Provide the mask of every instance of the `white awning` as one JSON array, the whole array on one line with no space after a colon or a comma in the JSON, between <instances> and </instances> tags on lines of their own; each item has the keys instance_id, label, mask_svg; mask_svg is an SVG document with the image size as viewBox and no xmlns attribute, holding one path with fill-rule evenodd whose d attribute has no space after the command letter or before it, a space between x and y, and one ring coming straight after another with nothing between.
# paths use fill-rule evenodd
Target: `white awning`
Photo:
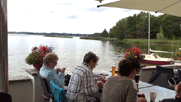
<instances>
[{"instance_id":1,"label":"white awning","mask_svg":"<svg viewBox=\"0 0 181 102\"><path fill-rule=\"evenodd\" d=\"M142 10L148 11L157 12L168 14L181 17L181 0L120 0L115 2L99 5L97 6L99 7L103 6L108 7L112 7L123 8L127 9Z\"/></svg>"}]
</instances>

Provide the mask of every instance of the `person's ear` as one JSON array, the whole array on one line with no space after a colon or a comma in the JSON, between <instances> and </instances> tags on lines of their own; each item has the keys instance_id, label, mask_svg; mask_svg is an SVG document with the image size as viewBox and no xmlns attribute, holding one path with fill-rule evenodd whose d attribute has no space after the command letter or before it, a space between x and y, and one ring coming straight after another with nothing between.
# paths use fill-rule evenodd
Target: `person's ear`
<instances>
[{"instance_id":1,"label":"person's ear","mask_svg":"<svg viewBox=\"0 0 181 102\"><path fill-rule=\"evenodd\" d=\"M133 73L137 72L136 69L133 69L132 72Z\"/></svg>"},{"instance_id":2,"label":"person's ear","mask_svg":"<svg viewBox=\"0 0 181 102\"><path fill-rule=\"evenodd\" d=\"M91 63L95 62L92 60L94 59L90 60Z\"/></svg>"}]
</instances>

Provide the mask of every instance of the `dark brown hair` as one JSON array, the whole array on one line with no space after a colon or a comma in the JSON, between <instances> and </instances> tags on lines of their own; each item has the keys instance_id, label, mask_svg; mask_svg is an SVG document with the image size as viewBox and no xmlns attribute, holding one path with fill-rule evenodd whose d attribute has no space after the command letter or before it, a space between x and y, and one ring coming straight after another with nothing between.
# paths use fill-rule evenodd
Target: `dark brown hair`
<instances>
[{"instance_id":1,"label":"dark brown hair","mask_svg":"<svg viewBox=\"0 0 181 102\"><path fill-rule=\"evenodd\" d=\"M83 62L87 63L88 64L93 58L93 61L97 63L99 59L99 58L100 57L96 56L97 55L92 52L87 52L89 53L86 53L84 57Z\"/></svg>"},{"instance_id":2,"label":"dark brown hair","mask_svg":"<svg viewBox=\"0 0 181 102\"><path fill-rule=\"evenodd\" d=\"M132 70L136 69L138 72L140 69L140 61L137 59L133 57L127 57L129 58L123 59L123 60L119 62L118 67L118 71L121 76L128 76L131 72Z\"/></svg>"}]
</instances>

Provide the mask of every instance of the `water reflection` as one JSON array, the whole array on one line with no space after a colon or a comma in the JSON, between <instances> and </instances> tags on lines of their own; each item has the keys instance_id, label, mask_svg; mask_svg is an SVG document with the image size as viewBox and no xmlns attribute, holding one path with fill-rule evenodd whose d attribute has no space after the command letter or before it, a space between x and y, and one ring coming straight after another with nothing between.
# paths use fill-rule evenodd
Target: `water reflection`
<instances>
[{"instance_id":1,"label":"water reflection","mask_svg":"<svg viewBox=\"0 0 181 102\"><path fill-rule=\"evenodd\" d=\"M54 51L59 57L57 67L63 67L67 66L67 70L66 71L67 73L71 73L73 71L74 67L82 63L83 61L83 56L89 51L91 51L98 55L100 59L98 63L99 63L97 67L93 70L106 70L110 71L113 64L117 66L118 62L123 58L124 53L120 51L120 48L113 45L111 42L107 41L91 40L79 39L79 37L69 38L67 38L45 37L40 35L27 35L9 34L8 37L8 57L9 63L8 61L9 69L9 75L12 76L22 75L27 74L25 71L26 68L33 68L33 66L25 63L25 59L31 51L32 47L37 46L41 44L55 47Z\"/></svg>"},{"instance_id":2,"label":"water reflection","mask_svg":"<svg viewBox=\"0 0 181 102\"><path fill-rule=\"evenodd\" d=\"M89 51L91 51L98 55L100 59L98 63L99 63L97 67L93 70L106 70L110 71L112 66L115 65L117 66L120 60L123 59L124 53L130 46L134 46L134 45L141 49L142 52L147 53L148 51L147 43L138 43L140 42L135 43L113 42L107 41L91 40L79 39L79 37L67 38L46 37L45 37L41 35L24 35L12 34L8 34L8 59L9 75L12 76L22 75L27 74L25 71L26 68L33 68L33 66L25 63L25 59L31 51L32 47L37 46L41 45L39 44L46 45L51 46L51 45L55 47L54 51L59 57L57 67L63 67L67 66L67 70L66 71L67 73L71 73L73 71L74 67L82 63L83 61L83 56ZM167 51L172 52L179 48L179 46L168 45L164 45L152 44L151 45L152 50L156 50ZM164 57L171 57L171 54L159 53L158 54L159 56ZM175 57L176 60L177 56L173 56Z\"/></svg>"}]
</instances>

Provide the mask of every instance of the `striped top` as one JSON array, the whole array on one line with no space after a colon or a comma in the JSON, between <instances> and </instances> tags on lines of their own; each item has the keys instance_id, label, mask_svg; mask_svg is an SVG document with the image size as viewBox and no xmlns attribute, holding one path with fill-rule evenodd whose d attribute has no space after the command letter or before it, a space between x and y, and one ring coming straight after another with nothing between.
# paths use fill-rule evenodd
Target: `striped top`
<instances>
[{"instance_id":1,"label":"striped top","mask_svg":"<svg viewBox=\"0 0 181 102\"><path fill-rule=\"evenodd\" d=\"M95 100L93 97L94 94L98 92L99 89L95 82L92 70L91 70L90 66L82 64L83 65L80 65L76 67L75 68L71 76L69 83L67 92L66 96L69 100L69 102L87 102L88 99L89 101L92 102Z\"/></svg>"}]
</instances>

